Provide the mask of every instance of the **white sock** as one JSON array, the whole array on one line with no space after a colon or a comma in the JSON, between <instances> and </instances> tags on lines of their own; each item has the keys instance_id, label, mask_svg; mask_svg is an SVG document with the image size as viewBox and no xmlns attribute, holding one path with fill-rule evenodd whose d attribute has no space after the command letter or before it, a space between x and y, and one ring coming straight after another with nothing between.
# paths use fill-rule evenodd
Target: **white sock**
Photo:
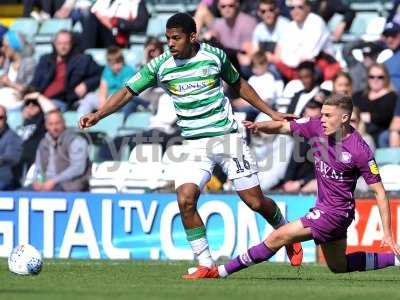
<instances>
[{"instance_id":1,"label":"white sock","mask_svg":"<svg viewBox=\"0 0 400 300\"><path fill-rule=\"evenodd\" d=\"M209 268L213 266L215 264L211 256L207 239L204 237L197 239L189 242L192 248L192 250L198 260L199 264L199 265L204 266Z\"/></svg>"},{"instance_id":2,"label":"white sock","mask_svg":"<svg viewBox=\"0 0 400 300\"><path fill-rule=\"evenodd\" d=\"M218 272L220 277L223 278L227 277L229 275L226 270L224 266L225 265L222 265L218 266Z\"/></svg>"}]
</instances>

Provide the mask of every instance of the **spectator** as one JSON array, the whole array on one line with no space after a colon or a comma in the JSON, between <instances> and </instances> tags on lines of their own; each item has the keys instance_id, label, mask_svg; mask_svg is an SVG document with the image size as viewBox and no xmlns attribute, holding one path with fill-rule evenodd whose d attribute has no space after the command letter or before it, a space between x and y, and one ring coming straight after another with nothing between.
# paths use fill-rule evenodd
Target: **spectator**
<instances>
[{"instance_id":1,"label":"spectator","mask_svg":"<svg viewBox=\"0 0 400 300\"><path fill-rule=\"evenodd\" d=\"M245 67L250 65L250 58L244 53L250 53L252 48L251 44L253 32L257 24L255 18L247 14L240 11L240 5L239 0L218 0L218 8L221 14L222 18L216 19L210 28L210 32L204 37L209 38L212 36L219 40L225 49L235 52L239 61L240 66Z\"/></svg>"},{"instance_id":2,"label":"spectator","mask_svg":"<svg viewBox=\"0 0 400 300\"><path fill-rule=\"evenodd\" d=\"M285 35L278 43L275 53L268 56L269 63L274 63L285 78L289 80L297 78L297 74L296 69L301 62L315 60L316 64L321 71L325 80L331 80L336 73L340 70L340 66L330 54L332 50L329 31L323 19L319 16L311 12L310 1L306 0L292 0L290 6L292 19Z\"/></svg>"},{"instance_id":3,"label":"spectator","mask_svg":"<svg viewBox=\"0 0 400 300\"><path fill-rule=\"evenodd\" d=\"M390 22L385 25L383 33L384 40L388 48L393 51L393 56L384 62L385 65L388 70L392 84L395 86L397 93L400 93L400 25L394 22Z\"/></svg>"},{"instance_id":4,"label":"spectator","mask_svg":"<svg viewBox=\"0 0 400 300\"><path fill-rule=\"evenodd\" d=\"M163 94L158 101L158 108L156 114L151 117L148 130L140 133L131 135L118 137L110 144L100 150L100 160L121 160L120 156L122 149L127 145L131 151L137 144L147 143L146 144L158 143L162 146L162 150L164 153L168 146L175 144L181 144L182 140L180 133L176 125L177 116L176 115L174 105L172 99L167 94Z\"/></svg>"},{"instance_id":5,"label":"spectator","mask_svg":"<svg viewBox=\"0 0 400 300\"><path fill-rule=\"evenodd\" d=\"M22 146L22 141L14 131L10 129L7 123L7 117L6 108L0 105L0 190L8 190L14 188L14 177L13 170L14 166L18 163L21 156Z\"/></svg>"},{"instance_id":6,"label":"spectator","mask_svg":"<svg viewBox=\"0 0 400 300\"><path fill-rule=\"evenodd\" d=\"M262 22L258 23L253 33L252 40L252 45L255 52L261 50L264 52L269 52L274 53L277 42L282 38L287 37L286 32L289 21L288 19L280 15L280 11L276 0L260 0L258 6L257 15L261 18Z\"/></svg>"},{"instance_id":7,"label":"spectator","mask_svg":"<svg viewBox=\"0 0 400 300\"><path fill-rule=\"evenodd\" d=\"M373 64L368 70L368 86L365 91L354 94L353 99L354 105L360 109L361 115L361 119L366 125L366 132L372 136L376 145L380 147L379 142L380 136L385 130L389 129L390 123L393 117L396 103L398 96L391 86L389 74L385 66L381 64Z\"/></svg>"},{"instance_id":8,"label":"spectator","mask_svg":"<svg viewBox=\"0 0 400 300\"><path fill-rule=\"evenodd\" d=\"M37 19L38 21L42 21L48 19L50 19L54 14L62 5L64 1L65 0L24 0L23 3L24 4L23 17L27 18L31 17ZM36 6L37 10L33 10Z\"/></svg>"},{"instance_id":9,"label":"spectator","mask_svg":"<svg viewBox=\"0 0 400 300\"><path fill-rule=\"evenodd\" d=\"M44 118L44 114L38 100L36 99L30 99L25 101L22 110L23 124L15 130L22 140L22 153L21 158L18 165L16 169L16 177L22 179L30 167L34 162L36 153L39 143L44 136L46 132Z\"/></svg>"},{"instance_id":10,"label":"spectator","mask_svg":"<svg viewBox=\"0 0 400 300\"><path fill-rule=\"evenodd\" d=\"M124 83L133 76L135 72L133 68L125 64L124 57L121 49L115 46L112 46L107 49L106 57L107 61L107 65L104 69L102 75L100 83L99 92L97 93L93 93L89 96L85 97L81 102L77 110L79 115L83 115L97 109L105 103L108 97L124 86Z\"/></svg>"},{"instance_id":11,"label":"spectator","mask_svg":"<svg viewBox=\"0 0 400 300\"><path fill-rule=\"evenodd\" d=\"M0 103L8 109L16 109L21 107L22 103L20 100L22 99L22 95L27 86L32 80L35 69L35 60L31 57L32 53L32 48L27 43L23 35L14 31L9 30L4 37L2 50L5 56L5 59L3 69L3 74L0 78Z\"/></svg>"},{"instance_id":12,"label":"spectator","mask_svg":"<svg viewBox=\"0 0 400 300\"><path fill-rule=\"evenodd\" d=\"M393 0L392 3L392 8L389 12L389 14L387 18L387 22L394 22L398 24L400 24L400 0Z\"/></svg>"},{"instance_id":13,"label":"spectator","mask_svg":"<svg viewBox=\"0 0 400 300\"><path fill-rule=\"evenodd\" d=\"M144 32L146 31L149 15L147 10L145 1L141 0L97 0L91 8L91 12L88 18L85 18L82 23L83 28L82 37L82 45L83 49L94 48L107 48L115 44L121 47L125 47L128 46L129 40L129 35L133 33Z\"/></svg>"},{"instance_id":14,"label":"spectator","mask_svg":"<svg viewBox=\"0 0 400 300\"><path fill-rule=\"evenodd\" d=\"M85 54L77 53L73 40L73 34L67 31L62 30L57 33L54 42L54 49L53 53L43 55L40 59L31 84L32 88L40 93L45 97L49 99L62 111L69 109L74 109L78 104L78 100L82 99L90 92L96 90L99 86L102 68L95 63L91 56Z\"/></svg>"},{"instance_id":15,"label":"spectator","mask_svg":"<svg viewBox=\"0 0 400 300\"><path fill-rule=\"evenodd\" d=\"M81 21L81 23L85 23L85 20L89 17L91 5L92 6L96 0L65 0L63 4L55 13L55 17L60 18L71 18L74 24L78 21Z\"/></svg>"},{"instance_id":16,"label":"spectator","mask_svg":"<svg viewBox=\"0 0 400 300\"><path fill-rule=\"evenodd\" d=\"M61 112L56 110L48 113L45 118L45 122L47 133L40 143L36 154L35 165L36 166L33 183L25 189L32 189L36 191L85 191L88 187L88 181L90 176L91 164L88 157L88 141L83 137L79 133L65 127L65 122Z\"/></svg>"},{"instance_id":17,"label":"spectator","mask_svg":"<svg viewBox=\"0 0 400 300\"><path fill-rule=\"evenodd\" d=\"M333 40L339 42L344 32L348 30L351 26L355 16L355 13L348 5L344 4L342 0L318 0L311 2L312 11L322 17L327 24L335 14L339 14L343 15L343 19L337 24L333 32Z\"/></svg>"},{"instance_id":18,"label":"spectator","mask_svg":"<svg viewBox=\"0 0 400 300\"><path fill-rule=\"evenodd\" d=\"M309 143L303 139L297 136L294 136L295 141L293 153L292 155L283 180L282 188L284 192L293 193L311 193L317 191L317 184L315 179L314 166L314 161L311 154L311 148ZM312 100L305 105L303 116L305 118L319 118L321 115L322 103Z\"/></svg>"},{"instance_id":19,"label":"spectator","mask_svg":"<svg viewBox=\"0 0 400 300\"><path fill-rule=\"evenodd\" d=\"M345 95L351 97L353 93L352 90L352 80L351 76L348 73L340 71L342 72L337 73L334 78L333 81L333 93Z\"/></svg>"},{"instance_id":20,"label":"spectator","mask_svg":"<svg viewBox=\"0 0 400 300\"><path fill-rule=\"evenodd\" d=\"M313 62L304 62L299 65L297 69L299 76L301 82L303 86L303 89L296 93L294 95L291 101L287 110L288 113L293 113L298 116L303 114L303 110L306 105L309 101L313 99L322 102L325 97L330 94L330 92L320 88L316 71L315 66Z\"/></svg>"},{"instance_id":21,"label":"spectator","mask_svg":"<svg viewBox=\"0 0 400 300\"><path fill-rule=\"evenodd\" d=\"M262 99L270 105L274 104L276 99L282 96L283 89L284 85L281 80L276 80L272 74L268 70L268 62L263 52L258 52L253 55L251 63L252 71L254 75L249 78L248 82L252 86Z\"/></svg>"}]
</instances>

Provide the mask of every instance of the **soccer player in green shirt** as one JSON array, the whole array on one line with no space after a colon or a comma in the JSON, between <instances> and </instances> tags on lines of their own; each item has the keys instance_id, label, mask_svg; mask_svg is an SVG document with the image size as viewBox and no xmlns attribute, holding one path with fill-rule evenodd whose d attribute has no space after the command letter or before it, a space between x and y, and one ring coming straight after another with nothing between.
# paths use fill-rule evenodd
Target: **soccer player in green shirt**
<instances>
[{"instance_id":1,"label":"soccer player in green shirt","mask_svg":"<svg viewBox=\"0 0 400 300\"><path fill-rule=\"evenodd\" d=\"M211 256L207 239L205 226L197 210L197 203L201 190L210 178L215 164L221 165L241 199L253 210L261 214L275 229L287 223L275 202L262 194L257 175L257 165L241 135L238 131L238 125L234 118L230 103L223 93L223 81L230 85L242 98L274 120L291 119L295 116L274 111L262 100L246 81L242 79L237 71L229 61L224 51L197 41L196 26L192 17L184 13L177 13L167 20L166 35L169 50L152 60L144 66L127 82L125 87L116 92L97 112L84 115L79 122L79 127L83 129L94 125L103 118L118 110L130 100L133 95L137 95L149 87L159 85L169 94L173 101L182 135L185 139L184 148L186 160L178 164L175 182L178 204L188 240L199 263L195 271L182 276L186 279L205 278L215 264ZM296 243L285 248L293 266L298 266L302 263L303 252L300 244Z\"/></svg>"}]
</instances>

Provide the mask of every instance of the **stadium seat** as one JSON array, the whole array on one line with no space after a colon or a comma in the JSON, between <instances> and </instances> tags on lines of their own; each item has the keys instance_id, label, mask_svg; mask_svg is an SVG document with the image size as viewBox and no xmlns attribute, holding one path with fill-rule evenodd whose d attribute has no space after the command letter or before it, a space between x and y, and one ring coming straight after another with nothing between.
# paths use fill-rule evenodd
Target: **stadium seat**
<instances>
[{"instance_id":1,"label":"stadium seat","mask_svg":"<svg viewBox=\"0 0 400 300\"><path fill-rule=\"evenodd\" d=\"M100 193L115 193L121 191L124 183L124 180L127 176L131 167L131 164L126 162L108 161L104 161L106 162L99 163L95 169L92 168L92 175L89 184L91 192Z\"/></svg>"},{"instance_id":2,"label":"stadium seat","mask_svg":"<svg viewBox=\"0 0 400 300\"><path fill-rule=\"evenodd\" d=\"M370 21L380 16L377 12L358 12L355 17L351 26L349 30L350 34L351 34L356 37L360 37L366 33L367 28Z\"/></svg>"},{"instance_id":3,"label":"stadium seat","mask_svg":"<svg viewBox=\"0 0 400 300\"><path fill-rule=\"evenodd\" d=\"M38 21L32 18L17 18L13 23L10 28L10 30L12 30L23 33L27 39L27 40L31 42L38 31L39 24Z\"/></svg>"},{"instance_id":4,"label":"stadium seat","mask_svg":"<svg viewBox=\"0 0 400 300\"><path fill-rule=\"evenodd\" d=\"M400 165L400 149L396 148L377 148L375 152L375 159L378 165L381 166L391 164L396 164Z\"/></svg>"},{"instance_id":5,"label":"stadium seat","mask_svg":"<svg viewBox=\"0 0 400 300\"><path fill-rule=\"evenodd\" d=\"M158 15L155 17L150 18L149 21L146 33L147 36L152 36L157 37L164 36L165 31L166 23L171 14L161 14L163 15Z\"/></svg>"},{"instance_id":6,"label":"stadium seat","mask_svg":"<svg viewBox=\"0 0 400 300\"><path fill-rule=\"evenodd\" d=\"M152 115L150 112L136 112L130 114L125 121L123 126L118 129L118 135L120 136L127 135L139 132L148 129L150 121L150 119Z\"/></svg>"},{"instance_id":7,"label":"stadium seat","mask_svg":"<svg viewBox=\"0 0 400 300\"><path fill-rule=\"evenodd\" d=\"M144 47L141 43L137 45L132 46L128 49L123 49L124 56L126 64L130 66L136 70L138 69L139 65L141 65L144 59Z\"/></svg>"},{"instance_id":8,"label":"stadium seat","mask_svg":"<svg viewBox=\"0 0 400 300\"><path fill-rule=\"evenodd\" d=\"M386 22L386 18L384 17L378 17L371 19L367 25L366 31L364 35L362 37L363 40L368 42L368 41L372 42L380 40Z\"/></svg>"},{"instance_id":9,"label":"stadium seat","mask_svg":"<svg viewBox=\"0 0 400 300\"><path fill-rule=\"evenodd\" d=\"M65 122L67 127L77 128L78 120L78 115L76 111L67 111L63 113L63 118L64 116Z\"/></svg>"},{"instance_id":10,"label":"stadium seat","mask_svg":"<svg viewBox=\"0 0 400 300\"><path fill-rule=\"evenodd\" d=\"M113 137L116 136L118 130L123 124L124 117L122 113L117 112L103 119L94 126L89 128L88 131L91 132L101 132L106 133L109 137Z\"/></svg>"},{"instance_id":11,"label":"stadium seat","mask_svg":"<svg viewBox=\"0 0 400 300\"><path fill-rule=\"evenodd\" d=\"M10 128L14 130L23 124L23 120L22 115L20 111L8 111L7 114L7 122Z\"/></svg>"},{"instance_id":12,"label":"stadium seat","mask_svg":"<svg viewBox=\"0 0 400 300\"><path fill-rule=\"evenodd\" d=\"M380 168L380 173L383 185L387 191L400 191L400 180L398 174L400 174L400 165L398 164L388 164L381 167Z\"/></svg>"},{"instance_id":13,"label":"stadium seat","mask_svg":"<svg viewBox=\"0 0 400 300\"><path fill-rule=\"evenodd\" d=\"M39 62L41 56L51 53L53 51L53 47L52 44L48 43L49 44L39 44L34 47L34 57L37 63L38 62Z\"/></svg>"},{"instance_id":14,"label":"stadium seat","mask_svg":"<svg viewBox=\"0 0 400 300\"><path fill-rule=\"evenodd\" d=\"M52 18L54 19L50 19L43 21L43 22L39 29L38 34L35 38L35 42L38 43L47 43L51 42L54 36L58 31L63 30L72 30L72 20L70 19L62 19Z\"/></svg>"},{"instance_id":15,"label":"stadium seat","mask_svg":"<svg viewBox=\"0 0 400 300\"><path fill-rule=\"evenodd\" d=\"M85 54L92 56L93 60L98 64L102 66L104 66L107 64L106 57L106 49L102 48L91 48L85 50Z\"/></svg>"}]
</instances>

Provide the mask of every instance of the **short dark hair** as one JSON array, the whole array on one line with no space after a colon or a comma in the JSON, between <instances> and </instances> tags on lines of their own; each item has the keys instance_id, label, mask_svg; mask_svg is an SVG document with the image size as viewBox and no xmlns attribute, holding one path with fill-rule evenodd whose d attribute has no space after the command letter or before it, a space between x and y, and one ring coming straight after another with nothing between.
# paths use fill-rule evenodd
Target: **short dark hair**
<instances>
[{"instance_id":1,"label":"short dark hair","mask_svg":"<svg viewBox=\"0 0 400 300\"><path fill-rule=\"evenodd\" d=\"M305 108L314 109L322 109L323 104L320 102L313 99L309 100L305 106Z\"/></svg>"},{"instance_id":2,"label":"short dark hair","mask_svg":"<svg viewBox=\"0 0 400 300\"><path fill-rule=\"evenodd\" d=\"M122 50L122 49L117 46L110 46L108 49L107 47L106 56L108 63L117 63L121 62L124 63L124 56Z\"/></svg>"},{"instance_id":3,"label":"short dark hair","mask_svg":"<svg viewBox=\"0 0 400 300\"><path fill-rule=\"evenodd\" d=\"M351 115L353 110L353 107L352 98L348 96L338 94L334 94L330 96L324 101L324 105L329 105L338 107L342 109Z\"/></svg>"},{"instance_id":4,"label":"short dark hair","mask_svg":"<svg viewBox=\"0 0 400 300\"><path fill-rule=\"evenodd\" d=\"M277 7L277 1L275 0L259 0L259 1L258 5L263 4L267 5L271 5L275 7Z\"/></svg>"},{"instance_id":5,"label":"short dark hair","mask_svg":"<svg viewBox=\"0 0 400 300\"><path fill-rule=\"evenodd\" d=\"M310 71L314 74L316 73L315 66L314 62L310 61L305 61L301 63L300 63L297 68L296 68L298 72L301 70L306 69Z\"/></svg>"},{"instance_id":6,"label":"short dark hair","mask_svg":"<svg viewBox=\"0 0 400 300\"><path fill-rule=\"evenodd\" d=\"M196 24L194 20L189 14L185 13L176 13L167 20L166 28L168 29L175 28L182 28L183 32L189 35L193 33L197 33Z\"/></svg>"}]
</instances>

